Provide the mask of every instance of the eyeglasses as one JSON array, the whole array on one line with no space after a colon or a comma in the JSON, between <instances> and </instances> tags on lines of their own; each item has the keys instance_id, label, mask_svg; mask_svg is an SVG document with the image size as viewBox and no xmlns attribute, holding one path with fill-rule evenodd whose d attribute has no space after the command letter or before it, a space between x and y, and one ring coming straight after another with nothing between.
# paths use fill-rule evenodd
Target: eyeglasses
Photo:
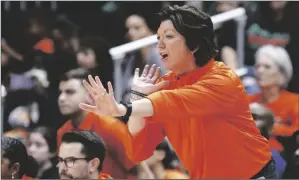
<instances>
[{"instance_id":1,"label":"eyeglasses","mask_svg":"<svg viewBox=\"0 0 299 180\"><path fill-rule=\"evenodd\" d=\"M75 162L76 161L80 160L84 160L88 161L92 159L87 157L83 158L68 157L64 159L60 157L57 157L58 160L57 167L63 162L64 162L65 166L69 168L73 167Z\"/></svg>"}]
</instances>

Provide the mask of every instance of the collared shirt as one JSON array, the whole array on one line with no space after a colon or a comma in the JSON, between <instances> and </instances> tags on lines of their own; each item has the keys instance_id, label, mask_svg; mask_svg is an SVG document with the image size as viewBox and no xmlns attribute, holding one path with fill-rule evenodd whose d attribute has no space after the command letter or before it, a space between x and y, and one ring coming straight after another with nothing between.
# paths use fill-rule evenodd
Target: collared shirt
<instances>
[{"instance_id":1,"label":"collared shirt","mask_svg":"<svg viewBox=\"0 0 299 180\"><path fill-rule=\"evenodd\" d=\"M161 78L160 81L167 80L170 82L163 90L156 92L148 96L152 103L154 108L154 114L151 118L146 118L146 126L140 132L133 136L129 132L126 126L120 123L113 129L122 133L120 137L124 142L128 156L136 162L144 160L151 156L159 143L167 136L170 142L184 167L189 173L191 178L250 178L259 172L271 159L271 152L267 139L262 136L256 127L250 112L247 96L241 81L237 75L230 69L222 63L211 60L208 64L178 78L173 72ZM102 121L106 124L110 123Z\"/></svg>"}]
</instances>

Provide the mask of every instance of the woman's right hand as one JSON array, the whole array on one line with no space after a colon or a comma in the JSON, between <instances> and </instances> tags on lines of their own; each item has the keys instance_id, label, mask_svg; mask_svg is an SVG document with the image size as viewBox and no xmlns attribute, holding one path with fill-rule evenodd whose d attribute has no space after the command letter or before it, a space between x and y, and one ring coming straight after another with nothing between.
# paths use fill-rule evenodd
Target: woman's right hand
<instances>
[{"instance_id":1,"label":"woman's right hand","mask_svg":"<svg viewBox=\"0 0 299 180\"><path fill-rule=\"evenodd\" d=\"M156 84L157 81L160 77L161 69L154 64L150 69L150 65L146 65L140 77L139 72L139 68L136 68L132 84L132 88L131 89L138 92L148 95L159 90L169 82L167 81L162 81Z\"/></svg>"}]
</instances>

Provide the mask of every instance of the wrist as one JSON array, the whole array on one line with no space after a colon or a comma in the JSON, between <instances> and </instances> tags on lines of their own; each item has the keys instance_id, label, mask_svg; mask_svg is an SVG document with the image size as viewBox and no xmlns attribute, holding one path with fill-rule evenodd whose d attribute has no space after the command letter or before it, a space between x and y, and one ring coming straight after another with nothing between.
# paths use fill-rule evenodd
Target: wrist
<instances>
[{"instance_id":1,"label":"wrist","mask_svg":"<svg viewBox=\"0 0 299 180\"><path fill-rule=\"evenodd\" d=\"M127 112L127 107L125 105L121 104L120 105L120 109L119 107L120 111L120 116L125 116Z\"/></svg>"},{"instance_id":2,"label":"wrist","mask_svg":"<svg viewBox=\"0 0 299 180\"><path fill-rule=\"evenodd\" d=\"M120 115L123 117L129 118L131 116L132 112L132 105L131 103L127 103L121 102L120 107Z\"/></svg>"},{"instance_id":3,"label":"wrist","mask_svg":"<svg viewBox=\"0 0 299 180\"><path fill-rule=\"evenodd\" d=\"M131 93L130 94L130 102L132 102L143 99L144 97Z\"/></svg>"}]
</instances>

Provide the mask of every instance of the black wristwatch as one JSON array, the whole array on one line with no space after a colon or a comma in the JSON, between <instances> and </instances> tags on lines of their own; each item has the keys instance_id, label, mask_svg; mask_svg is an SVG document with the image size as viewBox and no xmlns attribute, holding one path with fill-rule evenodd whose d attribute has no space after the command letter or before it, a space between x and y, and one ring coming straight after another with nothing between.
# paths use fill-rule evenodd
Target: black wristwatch
<instances>
[{"instance_id":1,"label":"black wristwatch","mask_svg":"<svg viewBox=\"0 0 299 180\"><path fill-rule=\"evenodd\" d=\"M119 102L126 107L126 113L123 117L125 118L129 118L131 116L132 112L132 103L129 103Z\"/></svg>"}]
</instances>

